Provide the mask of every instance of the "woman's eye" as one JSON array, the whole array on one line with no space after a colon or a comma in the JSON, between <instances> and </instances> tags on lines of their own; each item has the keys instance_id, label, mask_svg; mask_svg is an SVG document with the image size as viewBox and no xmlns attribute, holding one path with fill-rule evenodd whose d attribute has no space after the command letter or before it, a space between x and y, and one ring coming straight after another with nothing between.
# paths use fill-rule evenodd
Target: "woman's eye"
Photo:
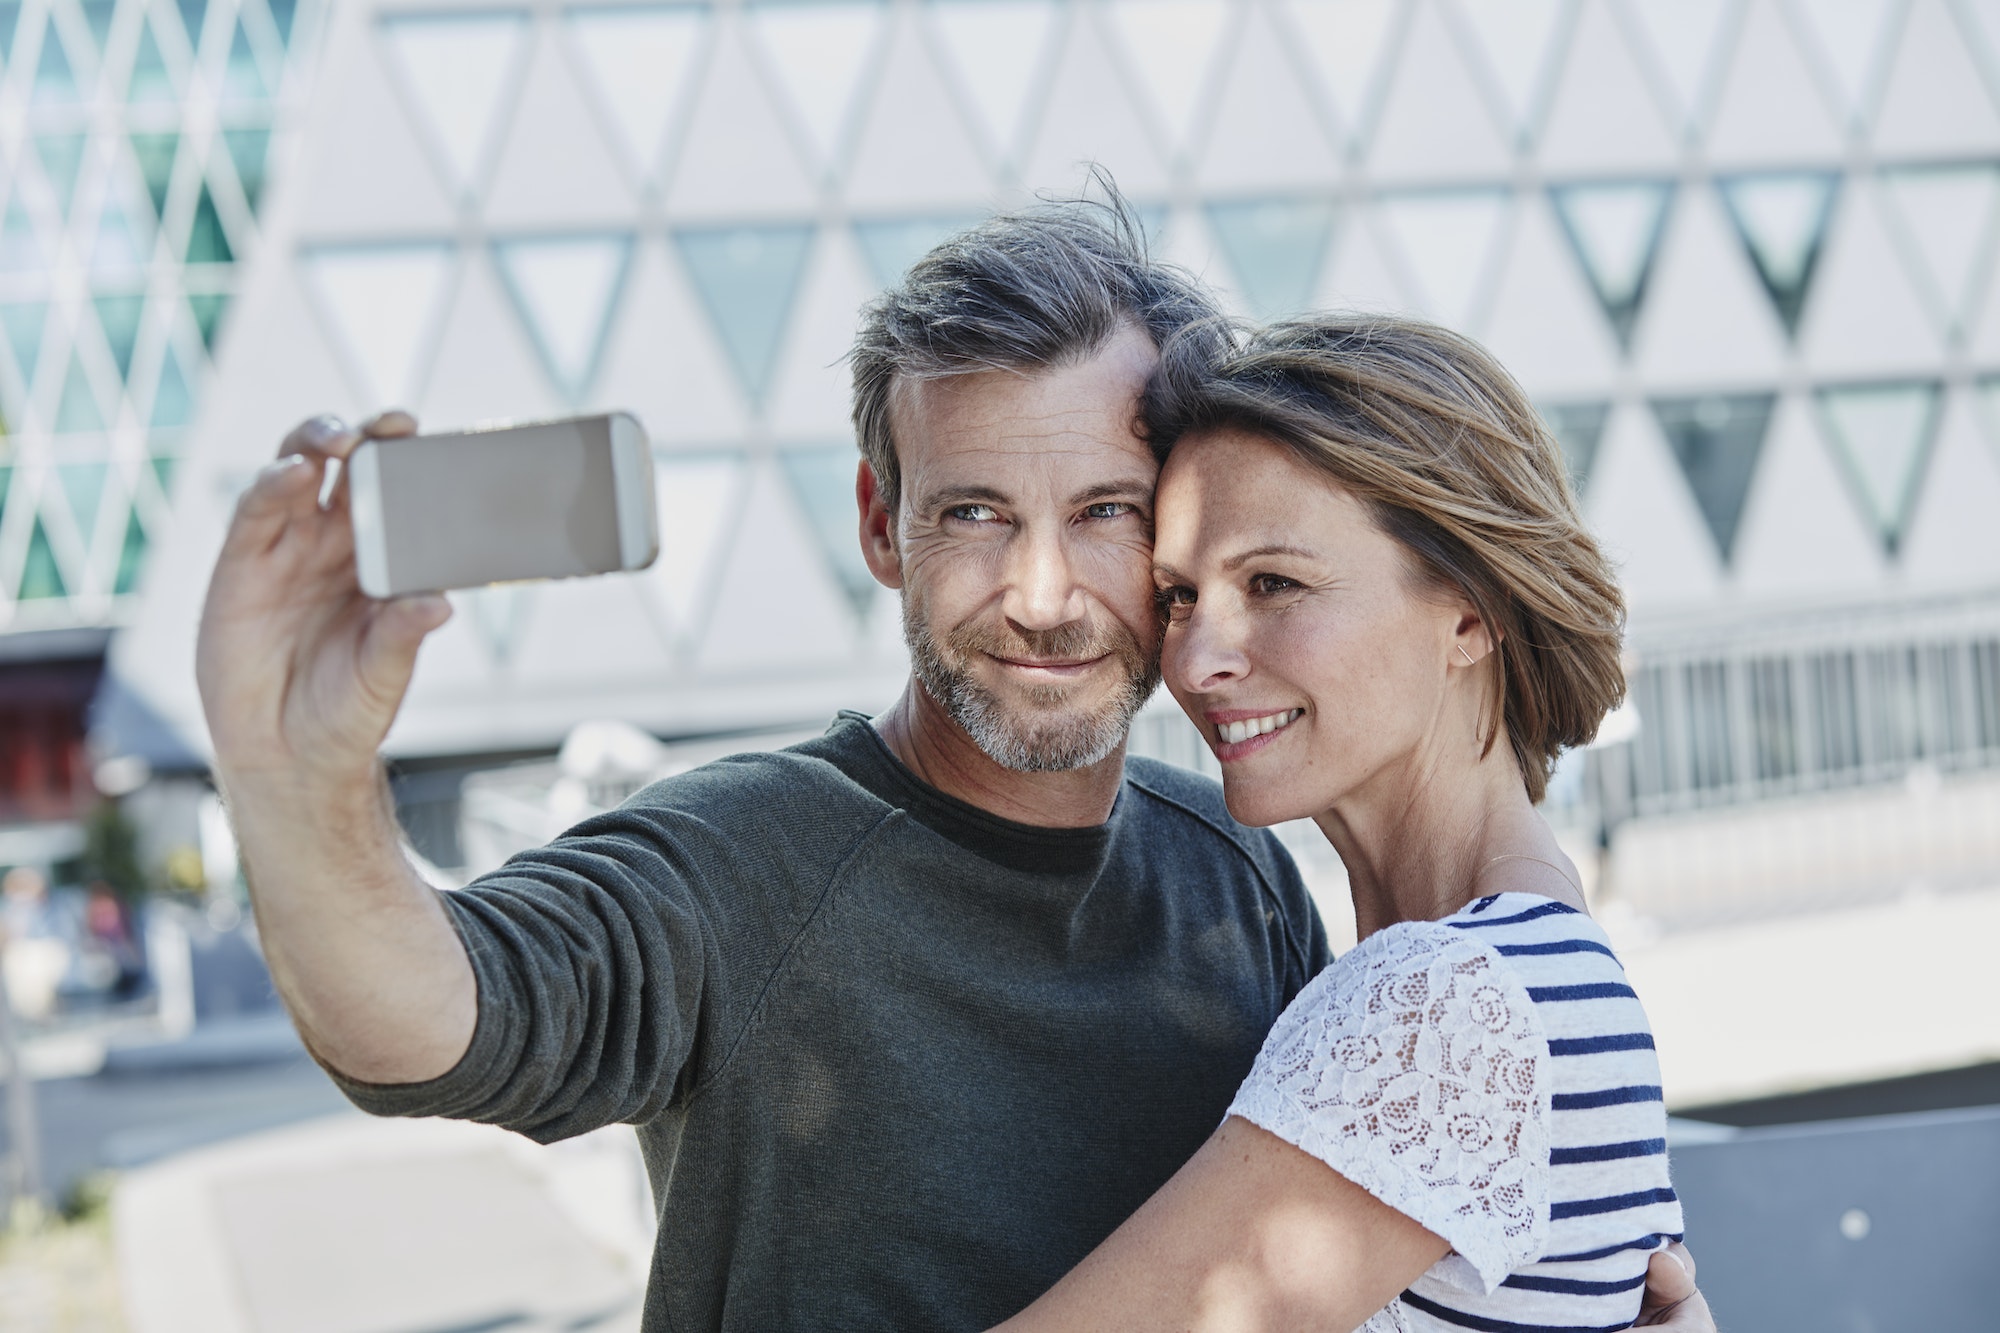
<instances>
[{"instance_id":1,"label":"woman's eye","mask_svg":"<svg viewBox=\"0 0 2000 1333\"><path fill-rule=\"evenodd\" d=\"M1161 615L1171 621L1183 620L1190 612L1197 598L1193 589L1182 586L1159 588L1155 594L1155 603Z\"/></svg>"},{"instance_id":2,"label":"woman's eye","mask_svg":"<svg viewBox=\"0 0 2000 1333\"><path fill-rule=\"evenodd\" d=\"M1281 593L1296 589L1301 586L1296 581L1275 574L1256 574L1249 581L1250 590L1255 594L1270 595Z\"/></svg>"},{"instance_id":3,"label":"woman's eye","mask_svg":"<svg viewBox=\"0 0 2000 1333\"><path fill-rule=\"evenodd\" d=\"M991 522L998 518L997 511L990 506L982 504L967 504L954 507L946 511L946 517L957 520L976 523Z\"/></svg>"},{"instance_id":4,"label":"woman's eye","mask_svg":"<svg viewBox=\"0 0 2000 1333\"><path fill-rule=\"evenodd\" d=\"M1122 502L1101 502L1088 506L1085 511L1085 516L1094 519L1109 519L1121 517L1134 511L1132 505Z\"/></svg>"}]
</instances>

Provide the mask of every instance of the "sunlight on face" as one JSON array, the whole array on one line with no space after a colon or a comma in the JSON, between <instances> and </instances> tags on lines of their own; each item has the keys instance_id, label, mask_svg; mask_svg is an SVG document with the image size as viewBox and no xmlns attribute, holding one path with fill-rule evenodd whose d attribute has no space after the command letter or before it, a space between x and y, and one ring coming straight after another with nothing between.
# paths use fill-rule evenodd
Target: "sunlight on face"
<instances>
[{"instance_id":1,"label":"sunlight on face","mask_svg":"<svg viewBox=\"0 0 2000 1333\"><path fill-rule=\"evenodd\" d=\"M1227 804L1237 820L1259 826L1317 814L1373 786L1393 800L1396 786L1417 781L1447 719L1445 700L1458 609L1422 589L1403 548L1378 528L1361 502L1283 447L1239 431L1218 431L1177 443L1162 474L1157 502L1156 585L1168 615L1162 663L1166 683L1222 763Z\"/></svg>"},{"instance_id":2,"label":"sunlight on face","mask_svg":"<svg viewBox=\"0 0 2000 1333\"><path fill-rule=\"evenodd\" d=\"M925 688L996 762L1019 771L1058 771L1087 766L1110 756L1123 740L1131 718L1157 685L1158 622L1152 607L1150 548L1156 461L1135 430L1137 397L1157 357L1148 338L1133 329L1084 361L1027 375L992 371L900 386L893 411L903 476L897 539L901 559L904 625L915 671Z\"/></svg>"}]
</instances>

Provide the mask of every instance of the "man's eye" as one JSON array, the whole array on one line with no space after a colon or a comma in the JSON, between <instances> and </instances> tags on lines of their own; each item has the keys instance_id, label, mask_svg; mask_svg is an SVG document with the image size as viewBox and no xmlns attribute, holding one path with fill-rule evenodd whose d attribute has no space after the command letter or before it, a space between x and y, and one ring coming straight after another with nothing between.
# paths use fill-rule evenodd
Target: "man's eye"
<instances>
[{"instance_id":1,"label":"man's eye","mask_svg":"<svg viewBox=\"0 0 2000 1333\"><path fill-rule=\"evenodd\" d=\"M990 506L982 504L967 504L953 507L945 512L947 517L961 521L978 523L991 522L998 518L997 511Z\"/></svg>"},{"instance_id":2,"label":"man's eye","mask_svg":"<svg viewBox=\"0 0 2000 1333\"><path fill-rule=\"evenodd\" d=\"M1094 519L1109 519L1121 517L1133 512L1133 506L1123 502L1101 502L1087 507L1084 512L1087 517Z\"/></svg>"}]
</instances>

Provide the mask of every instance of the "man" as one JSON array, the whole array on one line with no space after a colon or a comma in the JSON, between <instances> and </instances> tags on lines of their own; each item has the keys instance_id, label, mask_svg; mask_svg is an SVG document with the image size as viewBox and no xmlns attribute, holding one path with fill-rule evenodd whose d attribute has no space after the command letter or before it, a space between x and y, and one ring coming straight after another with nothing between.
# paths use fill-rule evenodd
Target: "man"
<instances>
[{"instance_id":1,"label":"man","mask_svg":"<svg viewBox=\"0 0 2000 1333\"><path fill-rule=\"evenodd\" d=\"M901 594L915 677L882 718L843 715L822 739L776 754L740 756L667 781L456 894L430 892L401 857L376 758L424 638L450 611L436 596L372 604L356 591L343 500L317 505L324 460L415 425L392 413L355 432L325 418L302 426L241 501L211 586L198 649L202 691L273 974L312 1050L366 1110L490 1120L547 1142L619 1120L638 1125L661 1214L645 1317L647 1329L979 1329L1008 1316L1057 1279L1173 1173L1212 1131L1274 1018L1329 958L1325 937L1296 873L1269 834L1235 826L1205 780L1123 755L1126 726L1158 682L1149 517L1157 461L1133 425L1158 342L1214 313L1192 279L1149 262L1128 219L1057 208L998 220L938 248L870 310L855 353L861 541L873 574Z\"/></svg>"}]
</instances>

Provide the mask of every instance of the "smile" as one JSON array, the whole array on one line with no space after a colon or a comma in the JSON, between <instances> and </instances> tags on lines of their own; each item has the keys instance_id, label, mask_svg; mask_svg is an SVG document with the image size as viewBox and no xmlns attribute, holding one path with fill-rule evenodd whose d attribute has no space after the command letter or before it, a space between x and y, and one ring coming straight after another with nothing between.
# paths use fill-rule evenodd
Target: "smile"
<instances>
[{"instance_id":1,"label":"smile","mask_svg":"<svg viewBox=\"0 0 2000 1333\"><path fill-rule=\"evenodd\" d=\"M1220 743L1236 744L1282 729L1303 715L1303 709L1291 709L1235 721L1216 723L1215 728Z\"/></svg>"}]
</instances>

